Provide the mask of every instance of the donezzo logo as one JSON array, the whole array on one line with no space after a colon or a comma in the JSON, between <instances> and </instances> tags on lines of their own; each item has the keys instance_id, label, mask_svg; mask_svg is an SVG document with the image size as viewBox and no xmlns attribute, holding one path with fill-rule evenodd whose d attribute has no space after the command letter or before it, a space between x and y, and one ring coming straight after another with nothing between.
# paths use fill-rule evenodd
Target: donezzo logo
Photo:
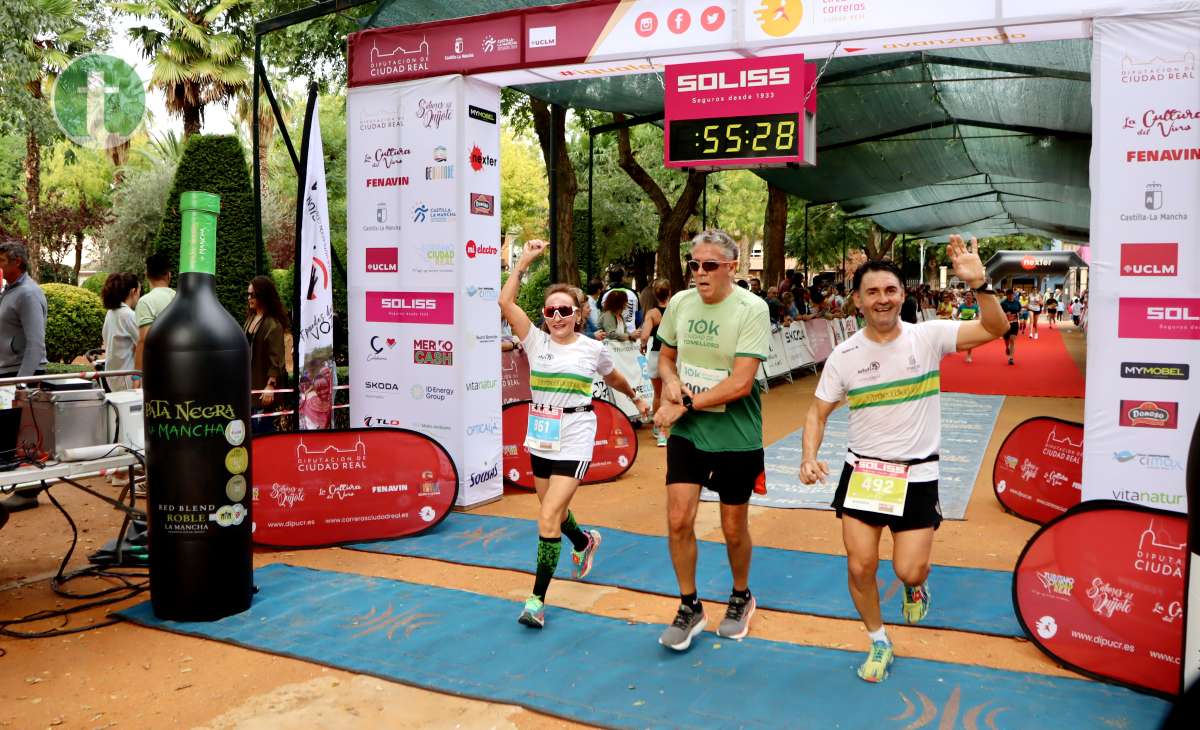
<instances>
[{"instance_id":1,"label":"donezzo logo","mask_svg":"<svg viewBox=\"0 0 1200 730\"><path fill-rule=\"evenodd\" d=\"M1178 404L1173 402L1155 401L1135 401L1121 400L1120 425L1127 427L1142 427L1175 429L1177 425L1177 416Z\"/></svg>"}]
</instances>

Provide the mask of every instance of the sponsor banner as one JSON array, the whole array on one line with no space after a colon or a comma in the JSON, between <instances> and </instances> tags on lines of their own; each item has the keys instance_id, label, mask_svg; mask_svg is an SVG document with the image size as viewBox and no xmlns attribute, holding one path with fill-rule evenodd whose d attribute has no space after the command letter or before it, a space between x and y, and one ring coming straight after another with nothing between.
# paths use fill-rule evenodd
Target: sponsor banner
<instances>
[{"instance_id":1,"label":"sponsor banner","mask_svg":"<svg viewBox=\"0 0 1200 730\"><path fill-rule=\"evenodd\" d=\"M502 403L507 404L515 401L532 399L529 378L529 366L528 357L523 348L501 353L501 381Z\"/></svg>"},{"instance_id":2,"label":"sponsor banner","mask_svg":"<svg viewBox=\"0 0 1200 730\"><path fill-rule=\"evenodd\" d=\"M1024 519L1041 524L1045 523L1081 502L1082 490L1082 459L1084 435L1084 424L1048 417L1035 417L1018 424L1006 437L997 453L993 468L993 488L997 498L1005 509Z\"/></svg>"},{"instance_id":3,"label":"sponsor banner","mask_svg":"<svg viewBox=\"0 0 1200 730\"><path fill-rule=\"evenodd\" d=\"M1200 391L1190 386L1190 370L1200 359L1200 277L1195 242L1200 239L1200 221L1194 206L1200 187L1200 86L1197 82L1197 59L1200 55L1200 14L1181 14L1095 18L1092 77L1093 141L1089 180L1092 192L1088 324L1089 351L1087 377L1089 392L1108 394L1085 402L1084 500L1114 499L1186 513L1185 463L1190 429L1178 425L1193 423L1200 408Z\"/></svg>"},{"instance_id":4,"label":"sponsor banner","mask_svg":"<svg viewBox=\"0 0 1200 730\"><path fill-rule=\"evenodd\" d=\"M1107 500L1079 505L1043 526L1027 544L1014 569L1014 600L1017 616L1030 639L1043 651L1066 667L1132 687L1170 697L1180 691L1187 520L1181 515Z\"/></svg>"},{"instance_id":5,"label":"sponsor banner","mask_svg":"<svg viewBox=\"0 0 1200 730\"><path fill-rule=\"evenodd\" d=\"M807 332L803 321L795 321L781 329L788 361L793 369L807 366L812 364L816 361L808 345Z\"/></svg>"},{"instance_id":6,"label":"sponsor banner","mask_svg":"<svg viewBox=\"0 0 1200 730\"><path fill-rule=\"evenodd\" d=\"M610 351L615 367L625 378L641 399L649 403L653 403L653 386L651 382L647 358L640 351L640 344L635 341L622 342L605 340L604 346ZM628 397L612 389L598 376L593 384L593 396L612 402L631 419L640 419L640 413Z\"/></svg>"},{"instance_id":7,"label":"sponsor banner","mask_svg":"<svg viewBox=\"0 0 1200 730\"><path fill-rule=\"evenodd\" d=\"M938 0L911 0L902 4L889 0L858 0L851 2L827 0L743 0L740 18L746 46L776 45L828 37L846 38L856 35L879 35L917 26L955 26L972 23L991 25L997 14L997 4L992 0L964 0L949 5ZM915 35L908 40L910 45L892 50L925 50L983 43L1010 42L1015 39L973 38L979 35L995 35L1001 33L997 27L978 33L932 33L927 36Z\"/></svg>"},{"instance_id":8,"label":"sponsor banner","mask_svg":"<svg viewBox=\"0 0 1200 730\"><path fill-rule=\"evenodd\" d=\"M597 422L596 436L591 463L582 481L586 484L612 481L620 477L632 466L638 451L637 434L627 416L610 402L594 397L593 406ZM503 477L506 484L525 489L535 489L529 453L524 444L527 433L530 400L507 402L503 409Z\"/></svg>"},{"instance_id":9,"label":"sponsor banner","mask_svg":"<svg viewBox=\"0 0 1200 730\"><path fill-rule=\"evenodd\" d=\"M834 346L832 329L829 321L822 318L818 318L802 322L807 336L807 343L815 362L820 363L825 361L831 353Z\"/></svg>"},{"instance_id":10,"label":"sponsor banner","mask_svg":"<svg viewBox=\"0 0 1200 730\"><path fill-rule=\"evenodd\" d=\"M433 76L470 73L519 66L522 61L521 43L522 23L520 15L508 14L498 17L461 19L421 25L367 30L349 35L349 85L353 87Z\"/></svg>"},{"instance_id":11,"label":"sponsor banner","mask_svg":"<svg viewBox=\"0 0 1200 730\"><path fill-rule=\"evenodd\" d=\"M788 359L786 346L781 329L776 328L769 339L768 359L762 364L767 378L772 378L789 375L793 368Z\"/></svg>"},{"instance_id":12,"label":"sponsor banner","mask_svg":"<svg viewBox=\"0 0 1200 730\"><path fill-rule=\"evenodd\" d=\"M398 429L353 429L342 431L323 430L255 436L252 473L253 537L255 544L282 547L312 547L415 535L437 525L449 512L457 495L458 475L454 462L442 446L424 434ZM231 498L246 491L245 479L238 476L225 487Z\"/></svg>"}]
</instances>

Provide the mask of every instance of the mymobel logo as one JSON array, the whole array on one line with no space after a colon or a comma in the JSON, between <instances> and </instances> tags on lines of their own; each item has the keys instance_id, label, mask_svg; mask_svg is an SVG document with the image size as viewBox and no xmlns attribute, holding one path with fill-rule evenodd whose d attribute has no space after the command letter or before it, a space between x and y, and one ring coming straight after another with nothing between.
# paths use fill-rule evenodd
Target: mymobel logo
<instances>
[{"instance_id":1,"label":"mymobel logo","mask_svg":"<svg viewBox=\"0 0 1200 730\"><path fill-rule=\"evenodd\" d=\"M468 114L469 118L491 124L497 124L497 116L496 112L471 105L468 105Z\"/></svg>"},{"instance_id":2,"label":"mymobel logo","mask_svg":"<svg viewBox=\"0 0 1200 730\"><path fill-rule=\"evenodd\" d=\"M1188 380L1190 373L1190 365L1182 363L1178 364L1123 362L1121 366L1120 377L1126 378L1173 380Z\"/></svg>"},{"instance_id":3,"label":"mymobel logo","mask_svg":"<svg viewBox=\"0 0 1200 730\"><path fill-rule=\"evenodd\" d=\"M121 59L103 54L87 54L72 61L57 78L51 93L51 104L57 124L66 136L77 144L93 149L108 149L127 142L140 125L145 112L145 87L134 68Z\"/></svg>"},{"instance_id":4,"label":"mymobel logo","mask_svg":"<svg viewBox=\"0 0 1200 730\"><path fill-rule=\"evenodd\" d=\"M677 91L682 93L745 88L754 88L774 86L785 86L790 84L790 69L784 66L766 69L746 69L736 73L727 71L696 74L682 74L677 79Z\"/></svg>"}]
</instances>

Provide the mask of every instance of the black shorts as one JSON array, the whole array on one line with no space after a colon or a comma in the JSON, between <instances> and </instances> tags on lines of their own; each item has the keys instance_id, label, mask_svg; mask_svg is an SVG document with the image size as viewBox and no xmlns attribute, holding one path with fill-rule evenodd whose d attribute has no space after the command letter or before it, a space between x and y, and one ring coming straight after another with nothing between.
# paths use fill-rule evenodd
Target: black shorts
<instances>
[{"instance_id":1,"label":"black shorts","mask_svg":"<svg viewBox=\"0 0 1200 730\"><path fill-rule=\"evenodd\" d=\"M831 505L840 519L845 513L867 524L878 527L889 527L893 533L909 530L933 527L936 531L943 519L938 494L938 481L909 482L903 515L895 516L843 507L853 469L851 465L846 463Z\"/></svg>"},{"instance_id":2,"label":"black shorts","mask_svg":"<svg viewBox=\"0 0 1200 730\"><path fill-rule=\"evenodd\" d=\"M1019 330L1019 323L1015 321L1011 322L1007 333L1003 337L1006 339L1013 337L1017 335Z\"/></svg>"},{"instance_id":3,"label":"black shorts","mask_svg":"<svg viewBox=\"0 0 1200 730\"><path fill-rule=\"evenodd\" d=\"M699 449L687 438L671 435L667 445L667 467L666 484L698 484L717 493L722 504L741 505L748 502L756 482L765 469L764 450L711 452Z\"/></svg>"},{"instance_id":4,"label":"black shorts","mask_svg":"<svg viewBox=\"0 0 1200 730\"><path fill-rule=\"evenodd\" d=\"M581 461L569 460L558 460L548 459L531 453L530 457L534 478L547 479L553 475L570 477L578 480L582 480L590 465L590 460Z\"/></svg>"}]
</instances>

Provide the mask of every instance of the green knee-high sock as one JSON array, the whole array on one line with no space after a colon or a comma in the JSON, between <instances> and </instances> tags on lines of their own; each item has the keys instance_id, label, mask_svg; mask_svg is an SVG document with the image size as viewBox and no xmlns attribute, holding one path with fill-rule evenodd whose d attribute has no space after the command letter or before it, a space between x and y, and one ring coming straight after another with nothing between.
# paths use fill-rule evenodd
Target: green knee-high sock
<instances>
[{"instance_id":1,"label":"green knee-high sock","mask_svg":"<svg viewBox=\"0 0 1200 730\"><path fill-rule=\"evenodd\" d=\"M561 525L561 531L571 542L575 551L581 551L588 546L589 537L579 526L576 521L572 512L568 510L566 518Z\"/></svg>"},{"instance_id":2,"label":"green knee-high sock","mask_svg":"<svg viewBox=\"0 0 1200 730\"><path fill-rule=\"evenodd\" d=\"M561 537L549 537L539 536L537 555L537 567L533 593L537 597L544 602L549 584L557 567L561 552Z\"/></svg>"}]
</instances>

